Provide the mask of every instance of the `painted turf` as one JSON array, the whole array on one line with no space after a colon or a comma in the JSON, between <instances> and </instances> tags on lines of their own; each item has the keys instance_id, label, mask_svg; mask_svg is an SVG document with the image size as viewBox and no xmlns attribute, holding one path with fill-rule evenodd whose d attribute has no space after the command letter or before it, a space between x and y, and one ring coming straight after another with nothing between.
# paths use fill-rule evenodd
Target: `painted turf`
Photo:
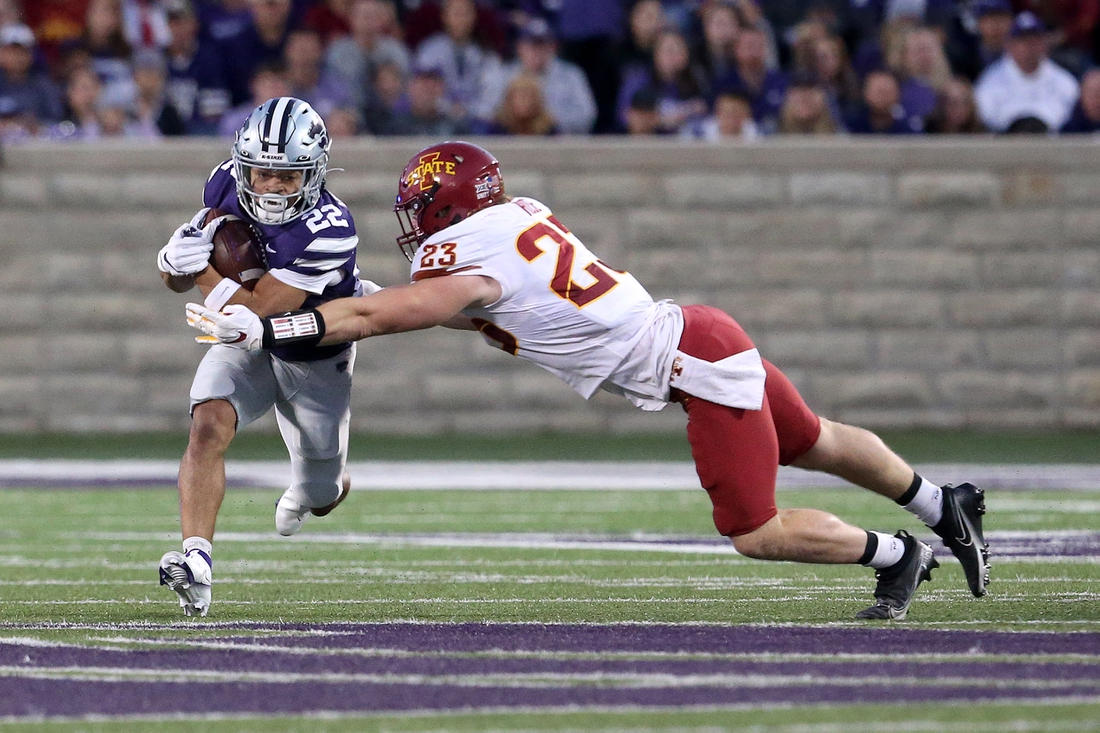
<instances>
[{"instance_id":1,"label":"painted turf","mask_svg":"<svg viewBox=\"0 0 1100 733\"><path fill-rule=\"evenodd\" d=\"M1100 632L1006 632L857 627L667 625L419 624L415 623L294 625L253 623L96 626L105 636L86 647L15 637L55 626L0 624L0 684L0 720L107 719L341 714L489 710L624 710L706 708L755 709L822 704L875 703L900 700L913 703L1100 701ZM496 488L486 477L509 467L508 488L617 488L698 489L690 464L651 464L638 469L594 464L438 464L410 473L407 464L357 464L352 467L357 488ZM372 544L501 547L529 546L641 552L729 553L732 549L722 538L646 536L611 538L551 535L342 535L304 535L291 541ZM98 462L86 474L67 464L63 481L34 465L15 471L0 464L0 485L162 485L174 483L176 467L126 463L103 470ZM974 480L990 488L1100 488L1100 470L1077 467L992 467L987 475L972 467L921 470L948 480ZM1056 558L1093 562L1100 558L1100 532L1004 532L995 534L999 560ZM232 480L243 485L280 486L286 471L283 465L239 465L231 469ZM783 486L823 485L820 475L787 472L780 476ZM218 541L258 542L272 539L266 535L224 533ZM149 539L155 532L94 535L99 539ZM204 633L181 637L180 632L193 627Z\"/></svg>"},{"instance_id":2,"label":"painted turf","mask_svg":"<svg viewBox=\"0 0 1100 733\"><path fill-rule=\"evenodd\" d=\"M7 719L158 714L255 714L588 707L772 706L829 703L880 703L885 698L915 702L1100 700L1100 633L988 632L776 626L465 624L386 623L301 626L242 623L194 648L176 636L170 641L178 647L130 650L43 643L17 639L0 640L0 670L6 695L0 696L0 716ZM904 659L906 655L937 655L935 662ZM1016 662L1022 654L1041 661ZM246 641L248 650L233 647Z\"/></svg>"}]
</instances>

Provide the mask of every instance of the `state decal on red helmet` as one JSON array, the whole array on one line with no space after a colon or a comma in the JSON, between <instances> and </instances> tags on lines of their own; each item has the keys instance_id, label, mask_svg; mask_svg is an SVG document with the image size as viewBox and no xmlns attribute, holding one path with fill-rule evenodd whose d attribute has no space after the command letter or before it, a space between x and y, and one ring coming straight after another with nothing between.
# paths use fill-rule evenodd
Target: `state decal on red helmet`
<instances>
[{"instance_id":1,"label":"state decal on red helmet","mask_svg":"<svg viewBox=\"0 0 1100 733\"><path fill-rule=\"evenodd\" d=\"M398 246L411 262L420 243L433 234L466 218L474 213L504 200L504 186L498 162L489 152L474 144L458 141L448 141L428 147L413 156L401 175L394 210L398 218L403 234L397 238Z\"/></svg>"}]
</instances>

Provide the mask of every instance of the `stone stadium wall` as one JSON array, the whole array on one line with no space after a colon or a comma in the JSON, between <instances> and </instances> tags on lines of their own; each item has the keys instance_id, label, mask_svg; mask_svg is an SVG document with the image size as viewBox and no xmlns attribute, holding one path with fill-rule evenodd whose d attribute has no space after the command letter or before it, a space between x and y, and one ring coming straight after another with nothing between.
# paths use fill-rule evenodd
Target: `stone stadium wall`
<instances>
[{"instance_id":1,"label":"stone stadium wall","mask_svg":"<svg viewBox=\"0 0 1100 733\"><path fill-rule=\"evenodd\" d=\"M774 140L751 146L710 146L665 140L492 140L511 193L539 197L604 260L639 277L655 297L720 306L742 322L767 357L785 369L814 409L825 416L875 427L1055 428L1100 426L1100 146L1087 140L925 139L908 141ZM0 431L160 431L186 428L189 380L204 348L195 344L182 316L187 296L168 292L158 277L153 256L177 225L194 214L206 173L226 156L226 143L188 140L154 145L30 145L3 150L0 190ZM586 403L551 375L486 346L476 334L436 330L360 343L355 379L354 429L390 433L502 432L522 430L679 431L684 421L678 407L648 415L607 394ZM398 227L390 210L397 176L410 155L431 140L358 140L335 143L329 187L354 210L361 232L360 265L364 275L386 285L407 281L408 267L392 242Z\"/></svg>"}]
</instances>

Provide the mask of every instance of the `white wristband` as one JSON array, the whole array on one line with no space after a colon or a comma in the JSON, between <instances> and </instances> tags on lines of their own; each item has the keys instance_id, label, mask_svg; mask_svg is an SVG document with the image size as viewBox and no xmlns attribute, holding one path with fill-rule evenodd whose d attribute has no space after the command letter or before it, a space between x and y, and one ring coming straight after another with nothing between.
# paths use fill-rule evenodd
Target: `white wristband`
<instances>
[{"instance_id":1,"label":"white wristband","mask_svg":"<svg viewBox=\"0 0 1100 733\"><path fill-rule=\"evenodd\" d=\"M223 278L210 292L206 297L204 301L206 307L219 312L241 287L241 285L227 278Z\"/></svg>"}]
</instances>

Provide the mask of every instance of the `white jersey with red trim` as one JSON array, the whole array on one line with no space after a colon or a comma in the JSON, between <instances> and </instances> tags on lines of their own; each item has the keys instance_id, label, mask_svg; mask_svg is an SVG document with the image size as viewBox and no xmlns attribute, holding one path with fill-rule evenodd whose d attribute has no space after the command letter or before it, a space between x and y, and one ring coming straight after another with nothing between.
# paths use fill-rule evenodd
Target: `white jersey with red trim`
<instances>
[{"instance_id":1,"label":"white jersey with red trim","mask_svg":"<svg viewBox=\"0 0 1100 733\"><path fill-rule=\"evenodd\" d=\"M447 275L483 275L495 279L503 289L500 299L487 307L464 310L489 343L551 371L587 399L600 388L626 396L643 409L660 410L668 401L671 366L683 327L681 310L669 301L656 302L631 274L614 269L599 260L541 203L531 198L516 198L509 202L489 207L429 237L418 249L412 265L412 281Z\"/></svg>"}]
</instances>

